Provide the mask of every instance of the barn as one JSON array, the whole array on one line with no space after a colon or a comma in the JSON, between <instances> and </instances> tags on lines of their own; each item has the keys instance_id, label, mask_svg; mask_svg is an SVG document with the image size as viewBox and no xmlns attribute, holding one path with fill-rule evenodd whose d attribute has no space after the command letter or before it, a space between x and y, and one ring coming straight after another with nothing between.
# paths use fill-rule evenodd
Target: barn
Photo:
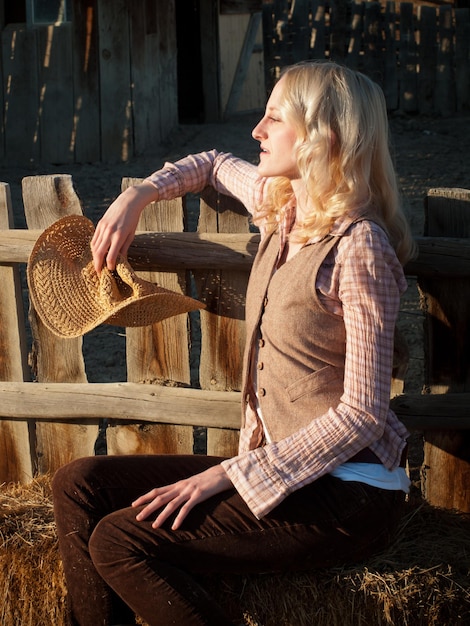
<instances>
[{"instance_id":1,"label":"barn","mask_svg":"<svg viewBox=\"0 0 470 626\"><path fill-rule=\"evenodd\" d=\"M261 0L170 0L163 2L156 0L20 0L13 2L0 0L1 58L0 123L0 161L19 164L56 163L121 162L143 154L155 152L179 123L201 123L218 121L241 111L260 109L265 101L261 15Z\"/></svg>"}]
</instances>

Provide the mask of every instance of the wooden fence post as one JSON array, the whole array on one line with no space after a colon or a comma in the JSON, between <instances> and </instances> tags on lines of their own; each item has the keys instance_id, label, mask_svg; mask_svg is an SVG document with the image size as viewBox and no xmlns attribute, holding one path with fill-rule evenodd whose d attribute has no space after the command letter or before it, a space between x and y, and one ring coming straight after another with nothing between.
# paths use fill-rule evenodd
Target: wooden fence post
<instances>
[{"instance_id":1,"label":"wooden fence post","mask_svg":"<svg viewBox=\"0 0 470 626\"><path fill-rule=\"evenodd\" d=\"M23 302L18 265L2 265L0 267L0 281L2 292L0 300L0 319L1 329L0 356L0 380L15 382L25 381L29 380L29 370L27 364L27 358L26 337L23 310ZM0 419L0 448L3 452L0 456L0 483L17 482L28 482L32 478L34 470L34 451L31 445L30 437L33 433L32 425L28 421L24 421ZM14 228L9 184L0 183L0 229Z\"/></svg>"},{"instance_id":2,"label":"wooden fence post","mask_svg":"<svg viewBox=\"0 0 470 626\"><path fill-rule=\"evenodd\" d=\"M425 390L431 394L439 394L468 392L470 387L470 286L468 278L446 277L420 278L418 282L425 314ZM429 430L424 433L423 495L432 505L470 513L470 430ZM470 191L459 189L431 189L426 199L426 212L425 235L441 237L470 237Z\"/></svg>"},{"instance_id":3,"label":"wooden fence post","mask_svg":"<svg viewBox=\"0 0 470 626\"><path fill-rule=\"evenodd\" d=\"M126 328L126 346L127 378L128 382L163 384L189 386L191 381L189 359L188 314L182 314L145 327ZM111 422L106 433L108 454L147 454L166 453L193 454L193 428L189 426L158 424L123 424L119 422ZM171 201L153 202L144 209L136 229L140 231L181 232L184 227L184 207L182 197ZM139 272L140 276L165 288L188 294L186 273L182 271L176 272L147 272ZM139 183L143 179L131 178L124 178L122 182L122 190Z\"/></svg>"},{"instance_id":4,"label":"wooden fence post","mask_svg":"<svg viewBox=\"0 0 470 626\"><path fill-rule=\"evenodd\" d=\"M201 311L201 345L200 384L202 389L218 391L239 391L241 387L242 361L245 341L245 296L248 279L248 272L238 270L224 271L215 269L211 271L200 271L194 272L199 298L206 303L208 309ZM227 233L249 231L249 225L246 211L239 202L226 196L220 196L211 188L207 188L201 196L201 202L198 232L208 233L212 232ZM220 429L208 429L207 438L207 453L229 456L236 454L238 445L238 432Z\"/></svg>"},{"instance_id":5,"label":"wooden fence post","mask_svg":"<svg viewBox=\"0 0 470 626\"><path fill-rule=\"evenodd\" d=\"M33 369L39 382L68 382L87 383L82 352L82 338L64 339L57 337L42 324L33 307L30 307L30 319L34 340L31 358L33 363ZM23 199L27 224L29 229L45 229L61 217L73 214L78 215L82 214L81 204L75 192L70 175L28 176L22 180ZM98 419L93 423L65 423L41 421L36 423L36 439L39 473L53 472L58 468L77 457L93 454L98 432Z\"/></svg>"}]
</instances>

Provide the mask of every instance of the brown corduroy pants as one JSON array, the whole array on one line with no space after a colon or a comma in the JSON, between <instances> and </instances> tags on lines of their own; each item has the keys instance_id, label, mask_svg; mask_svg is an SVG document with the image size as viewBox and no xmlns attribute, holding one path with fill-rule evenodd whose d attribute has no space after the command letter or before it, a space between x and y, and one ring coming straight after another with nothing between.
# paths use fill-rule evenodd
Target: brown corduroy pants
<instances>
[{"instance_id":1,"label":"brown corduroy pants","mask_svg":"<svg viewBox=\"0 0 470 626\"><path fill-rule=\"evenodd\" d=\"M159 529L152 529L150 520L136 522L137 511L130 507L131 502L154 487L169 484L219 463L221 458L194 455L188 456L156 455L152 456L97 456L76 460L57 471L53 480L53 495L56 524L68 591L69 622L75 626L105 626L134 622L134 613L138 614L151 626L222 626L233 624L198 581L198 575L206 573L255 573L304 570L360 561L387 545L397 525L405 497L402 492L386 491L355 482L344 482L328 475L288 496L281 505L260 521L255 517L235 490L230 490L209 499L193 508L180 530L172 531L169 524Z\"/></svg>"}]
</instances>

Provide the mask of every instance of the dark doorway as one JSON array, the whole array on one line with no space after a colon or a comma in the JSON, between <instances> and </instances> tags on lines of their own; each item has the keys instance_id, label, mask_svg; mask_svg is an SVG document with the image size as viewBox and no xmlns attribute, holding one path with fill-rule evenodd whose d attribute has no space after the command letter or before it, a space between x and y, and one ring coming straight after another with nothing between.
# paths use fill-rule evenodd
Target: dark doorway
<instances>
[{"instance_id":1,"label":"dark doorway","mask_svg":"<svg viewBox=\"0 0 470 626\"><path fill-rule=\"evenodd\" d=\"M177 62L178 98L179 123L203 123L205 118L202 70L201 49L200 6L200 0L176 0Z\"/></svg>"},{"instance_id":2,"label":"dark doorway","mask_svg":"<svg viewBox=\"0 0 470 626\"><path fill-rule=\"evenodd\" d=\"M13 23L23 24L26 23L26 9L25 2L18 2L18 0L15 3L11 2L5 2L4 12L4 16L5 20L4 23L5 25Z\"/></svg>"}]
</instances>

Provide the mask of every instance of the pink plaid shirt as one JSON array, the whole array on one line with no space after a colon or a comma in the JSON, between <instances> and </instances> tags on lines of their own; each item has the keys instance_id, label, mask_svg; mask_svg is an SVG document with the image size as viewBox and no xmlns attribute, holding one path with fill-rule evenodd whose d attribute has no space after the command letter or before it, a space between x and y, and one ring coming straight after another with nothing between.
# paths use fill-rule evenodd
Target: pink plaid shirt
<instances>
[{"instance_id":1,"label":"pink plaid shirt","mask_svg":"<svg viewBox=\"0 0 470 626\"><path fill-rule=\"evenodd\" d=\"M383 230L373 222L363 220L353 225L347 236L342 237L322 265L317 276L317 288L324 305L330 312L343 317L347 336L344 391L340 404L286 439L259 447L253 447L264 427L257 416L241 430L239 455L223 462L223 466L238 491L256 516L261 517L278 505L286 496L336 468L365 447L369 447L381 460L384 466L391 470L398 466L408 432L389 407L394 328L401 297L407 286L403 270ZM157 187L159 199L169 199L192 192L197 193L209 184L221 192L238 198L250 213L254 214L269 186L269 179L259 177L255 166L231 155L212 151L187 157L156 172L146 179ZM281 248L295 218L295 207L291 206L280 228ZM331 233L341 235L351 223L350 219L337 221Z\"/></svg>"}]
</instances>

